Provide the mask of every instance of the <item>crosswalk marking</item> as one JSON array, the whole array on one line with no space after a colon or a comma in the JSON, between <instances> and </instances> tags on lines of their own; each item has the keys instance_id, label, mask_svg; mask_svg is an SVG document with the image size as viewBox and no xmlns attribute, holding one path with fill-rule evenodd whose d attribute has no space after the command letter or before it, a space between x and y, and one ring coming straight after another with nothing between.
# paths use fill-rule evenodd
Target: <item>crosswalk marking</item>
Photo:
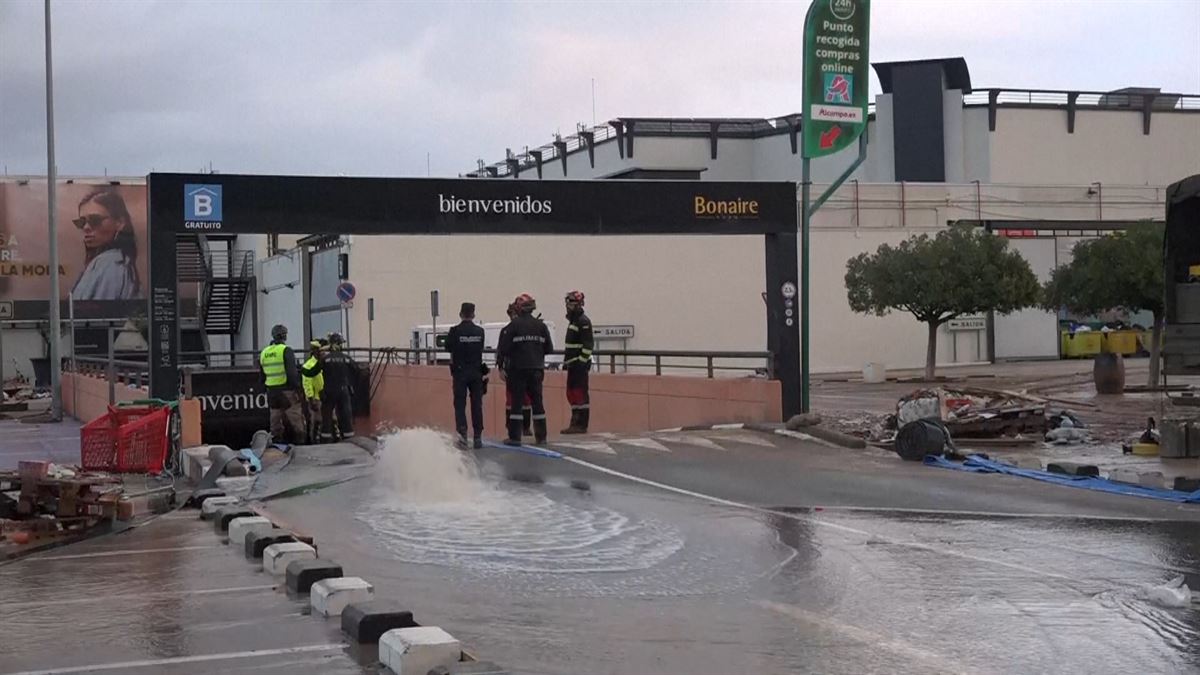
<instances>
[{"instance_id":1,"label":"crosswalk marking","mask_svg":"<svg viewBox=\"0 0 1200 675\"><path fill-rule=\"evenodd\" d=\"M558 442L554 444L557 446L583 450L605 454L611 454L615 455L616 453L608 444L603 442L581 441L573 442Z\"/></svg>"},{"instance_id":2,"label":"crosswalk marking","mask_svg":"<svg viewBox=\"0 0 1200 675\"><path fill-rule=\"evenodd\" d=\"M713 437L715 440L732 442L742 444L773 448L777 447L768 438L754 433L739 433L735 434L723 434Z\"/></svg>"},{"instance_id":3,"label":"crosswalk marking","mask_svg":"<svg viewBox=\"0 0 1200 675\"><path fill-rule=\"evenodd\" d=\"M627 438L612 441L616 443L649 449L661 452L671 452L668 447L651 438Z\"/></svg>"},{"instance_id":4,"label":"crosswalk marking","mask_svg":"<svg viewBox=\"0 0 1200 675\"><path fill-rule=\"evenodd\" d=\"M671 443L677 443L721 451L725 451L725 448L710 439L695 435L679 434L666 434L657 436L659 440Z\"/></svg>"}]
</instances>

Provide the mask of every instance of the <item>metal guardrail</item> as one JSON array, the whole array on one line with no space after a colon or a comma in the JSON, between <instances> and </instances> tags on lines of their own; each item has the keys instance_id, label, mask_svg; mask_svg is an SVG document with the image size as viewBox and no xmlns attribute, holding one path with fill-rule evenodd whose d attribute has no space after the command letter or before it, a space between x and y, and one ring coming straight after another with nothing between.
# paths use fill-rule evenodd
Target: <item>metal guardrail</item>
<instances>
[{"instance_id":1,"label":"metal guardrail","mask_svg":"<svg viewBox=\"0 0 1200 675\"><path fill-rule=\"evenodd\" d=\"M635 350L596 350L593 354L593 371L613 373L652 369L655 375L662 375L665 370L704 370L707 377L714 377L719 373L744 372L762 375L769 378L775 376L772 354L766 351ZM347 348L349 354L364 356L367 362L374 363L379 360L392 365L430 365L447 363L447 351L434 348L414 348L380 347L376 348ZM256 365L259 352L249 351L197 352L180 352L181 359L195 360L204 359L208 367L251 367ZM494 362L495 349L486 349L485 356L489 362ZM298 358L307 351L293 346Z\"/></svg>"},{"instance_id":2,"label":"metal guardrail","mask_svg":"<svg viewBox=\"0 0 1200 675\"><path fill-rule=\"evenodd\" d=\"M987 89L977 89L963 96L963 105L970 106L990 105L993 101L997 104L1012 104L1058 106L1074 105L1083 108L1116 109L1127 109L1140 110L1147 98L1151 98L1151 104L1154 110L1191 110L1200 111L1200 95L1159 92L1107 92L1068 90L991 88Z\"/></svg>"}]
</instances>

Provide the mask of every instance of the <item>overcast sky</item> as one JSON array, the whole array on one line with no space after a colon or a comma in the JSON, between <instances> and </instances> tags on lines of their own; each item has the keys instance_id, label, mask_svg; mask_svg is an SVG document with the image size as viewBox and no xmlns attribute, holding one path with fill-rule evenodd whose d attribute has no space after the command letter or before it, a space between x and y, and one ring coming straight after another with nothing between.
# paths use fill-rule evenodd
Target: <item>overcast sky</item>
<instances>
[{"instance_id":1,"label":"overcast sky","mask_svg":"<svg viewBox=\"0 0 1200 675\"><path fill-rule=\"evenodd\" d=\"M317 2L53 0L57 161L60 173L142 175L153 169L195 171L209 164L223 172L373 175L425 175L428 152L433 175L454 175L474 169L476 159L502 160L505 148L536 147L593 119L591 83L595 78L595 119L600 122L619 116L775 116L800 111L802 24L807 2ZM976 88L997 87L1104 90L1127 86L1155 86L1178 92L1200 94L1200 0L875 0L872 15L872 62L963 55ZM45 173L44 49L41 0L0 0L0 161L10 174Z\"/></svg>"}]
</instances>

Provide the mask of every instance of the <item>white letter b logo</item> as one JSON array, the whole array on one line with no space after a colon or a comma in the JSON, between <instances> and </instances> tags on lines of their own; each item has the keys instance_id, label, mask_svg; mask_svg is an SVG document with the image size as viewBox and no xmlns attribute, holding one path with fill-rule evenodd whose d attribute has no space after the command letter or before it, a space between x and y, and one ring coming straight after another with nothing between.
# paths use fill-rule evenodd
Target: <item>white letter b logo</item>
<instances>
[{"instance_id":1,"label":"white letter b logo","mask_svg":"<svg viewBox=\"0 0 1200 675\"><path fill-rule=\"evenodd\" d=\"M204 217L212 214L212 200L211 196L203 194L194 195L193 209L195 217Z\"/></svg>"}]
</instances>

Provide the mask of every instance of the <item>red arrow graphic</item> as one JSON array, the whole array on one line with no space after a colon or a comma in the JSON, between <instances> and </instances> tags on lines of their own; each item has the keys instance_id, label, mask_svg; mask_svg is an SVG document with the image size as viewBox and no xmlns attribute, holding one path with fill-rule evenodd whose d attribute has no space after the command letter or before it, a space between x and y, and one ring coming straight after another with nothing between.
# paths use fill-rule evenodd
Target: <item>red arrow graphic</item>
<instances>
[{"instance_id":1,"label":"red arrow graphic","mask_svg":"<svg viewBox=\"0 0 1200 675\"><path fill-rule=\"evenodd\" d=\"M819 139L819 147L822 149L827 149L833 147L835 141L841 134L840 126L833 126L827 131L820 134Z\"/></svg>"}]
</instances>

